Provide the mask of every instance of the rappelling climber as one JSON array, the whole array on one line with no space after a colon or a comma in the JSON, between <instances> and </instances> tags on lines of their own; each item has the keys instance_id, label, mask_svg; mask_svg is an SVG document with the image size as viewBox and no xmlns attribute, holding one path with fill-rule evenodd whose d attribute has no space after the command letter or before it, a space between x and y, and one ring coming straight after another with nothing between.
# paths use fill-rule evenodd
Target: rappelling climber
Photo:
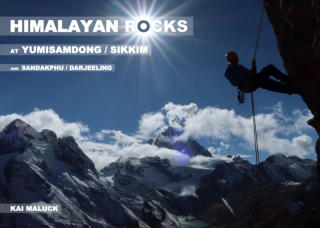
<instances>
[{"instance_id":1,"label":"rappelling climber","mask_svg":"<svg viewBox=\"0 0 320 228\"><path fill-rule=\"evenodd\" d=\"M258 88L263 88L271 91L288 94L290 95L294 93L292 88L290 84L289 77L274 66L270 64L265 67L258 73L256 71L256 63L255 58L252 62L252 69L250 70L243 66L239 64L239 58L236 52L231 51L226 54L226 58L229 63L227 68L225 72L225 76L230 82L234 86L238 87L238 99L240 103L244 103L244 93L249 93L254 91ZM269 77L272 76L279 80L279 81L274 80Z\"/></svg>"}]
</instances>

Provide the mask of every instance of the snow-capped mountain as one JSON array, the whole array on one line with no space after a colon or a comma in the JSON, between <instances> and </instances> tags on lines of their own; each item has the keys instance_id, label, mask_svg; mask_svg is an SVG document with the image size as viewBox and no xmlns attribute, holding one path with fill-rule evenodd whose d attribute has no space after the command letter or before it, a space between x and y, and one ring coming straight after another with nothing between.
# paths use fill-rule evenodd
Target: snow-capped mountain
<instances>
[{"instance_id":1,"label":"snow-capped mountain","mask_svg":"<svg viewBox=\"0 0 320 228\"><path fill-rule=\"evenodd\" d=\"M0 215L0 223L2 227L150 227L143 221L142 214L136 212L150 209L151 202L141 200L135 202L135 213L121 202L127 200L111 188L108 183L101 180L101 176L90 159L80 149L72 137L58 138L53 131L45 130L38 132L29 125L19 120L15 120L2 131L0 140L1 176L1 203L33 203L40 202L61 204L63 213L49 214L20 214ZM165 211L161 223L178 227L178 222L174 215L166 216ZM157 217L152 210L149 214L145 213L150 223Z\"/></svg>"},{"instance_id":2,"label":"snow-capped mountain","mask_svg":"<svg viewBox=\"0 0 320 228\"><path fill-rule=\"evenodd\" d=\"M257 167L244 160L239 157L233 159L233 162L217 165L214 171L202 178L201 183L197 191L199 197L200 207L199 216L209 224L213 222L218 227L241 227L248 226L253 227L260 222L252 218L263 215L256 215L257 205L264 207L270 207L270 200L280 197L285 197L285 193L292 191L302 185L306 179L311 177L315 172L316 167L315 161L307 159L301 159L295 156L289 157L279 154L271 156ZM272 221L267 227L276 227L277 221ZM286 202L283 206L289 214L290 209ZM235 213L234 216L226 206L230 206ZM219 217L212 216L215 214L220 214ZM266 203L261 203L261 201L266 201ZM261 213L268 213L266 212L258 212Z\"/></svg>"},{"instance_id":3,"label":"snow-capped mountain","mask_svg":"<svg viewBox=\"0 0 320 228\"><path fill-rule=\"evenodd\" d=\"M212 156L210 152L206 149L201 146L198 142L190 138L185 141L183 141L176 138L182 134L182 133L184 133L177 129L170 127L168 129L163 132L158 134L148 142L151 144L159 147L163 147L176 150L190 157L198 156L199 155L203 156L210 157Z\"/></svg>"},{"instance_id":4,"label":"snow-capped mountain","mask_svg":"<svg viewBox=\"0 0 320 228\"><path fill-rule=\"evenodd\" d=\"M159 157L129 158L121 158L98 171L94 164L78 146L73 137L58 138L53 131L45 130L38 132L29 125L20 120L15 120L3 129L0 135L0 203L53 203L61 205L63 213L49 214L0 214L0 227L182 227L193 222L186 218L194 217L203 219L211 224L211 211L218 212L216 221L225 221L219 215L221 209L229 211L237 204L242 205L248 195L255 192L257 172L263 185L273 190L269 192L279 192L296 187L313 173L315 168L315 161L280 155L271 156L257 168L249 162L238 157L221 157L213 156L198 143L190 138L186 142L174 140L174 136L181 133L177 133L171 128L151 140L154 145L186 152L191 157L188 164L180 165ZM237 206L236 213L240 210Z\"/></svg>"}]
</instances>

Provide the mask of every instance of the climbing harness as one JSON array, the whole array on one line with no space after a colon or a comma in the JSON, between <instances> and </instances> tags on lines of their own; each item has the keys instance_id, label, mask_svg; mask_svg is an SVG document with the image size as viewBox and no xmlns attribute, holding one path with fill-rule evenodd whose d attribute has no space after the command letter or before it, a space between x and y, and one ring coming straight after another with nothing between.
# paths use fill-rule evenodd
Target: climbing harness
<instances>
[{"instance_id":1,"label":"climbing harness","mask_svg":"<svg viewBox=\"0 0 320 228\"><path fill-rule=\"evenodd\" d=\"M238 93L237 97L239 104L240 105L244 103L245 101L245 92L238 88Z\"/></svg>"}]
</instances>

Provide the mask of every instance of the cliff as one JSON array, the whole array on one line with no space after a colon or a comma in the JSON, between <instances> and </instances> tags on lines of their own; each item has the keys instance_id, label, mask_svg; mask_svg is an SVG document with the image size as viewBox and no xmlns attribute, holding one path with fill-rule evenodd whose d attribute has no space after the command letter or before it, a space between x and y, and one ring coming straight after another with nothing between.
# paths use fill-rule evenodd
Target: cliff
<instances>
[{"instance_id":1,"label":"cliff","mask_svg":"<svg viewBox=\"0 0 320 228\"><path fill-rule=\"evenodd\" d=\"M284 65L291 79L293 87L295 87L311 111L314 116L308 123L315 128L320 137L320 0L264 0L264 4L270 21L273 26L278 42L278 47L283 60ZM318 174L320 174L320 139L318 139L316 149L318 161L317 164Z\"/></svg>"}]
</instances>

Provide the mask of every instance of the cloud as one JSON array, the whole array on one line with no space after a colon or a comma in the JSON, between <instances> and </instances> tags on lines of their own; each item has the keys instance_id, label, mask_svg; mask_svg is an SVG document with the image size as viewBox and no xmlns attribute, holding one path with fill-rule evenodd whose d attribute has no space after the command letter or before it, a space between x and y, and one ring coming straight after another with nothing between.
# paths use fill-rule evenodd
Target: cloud
<instances>
[{"instance_id":1,"label":"cloud","mask_svg":"<svg viewBox=\"0 0 320 228\"><path fill-rule=\"evenodd\" d=\"M197 104L191 103L188 105L178 105L171 102L168 103L161 109L165 112L168 123L168 125L173 127L176 128L182 128L181 123L183 120L189 118L189 117L194 115L198 110Z\"/></svg>"},{"instance_id":2,"label":"cloud","mask_svg":"<svg viewBox=\"0 0 320 228\"><path fill-rule=\"evenodd\" d=\"M132 157L138 158L142 158L148 156L154 157L157 156L168 159L174 164L178 164L181 162L188 161L189 159L187 156L177 151L165 148L159 148L155 146L149 144L143 143L135 143L130 145L124 146L112 145L100 142L101 143L87 142L83 142L79 144L86 153L94 162L97 168L100 169L113 162L120 158L124 159Z\"/></svg>"},{"instance_id":3,"label":"cloud","mask_svg":"<svg viewBox=\"0 0 320 228\"><path fill-rule=\"evenodd\" d=\"M210 153L214 155L219 154L220 154L226 151L230 148L230 144L228 144L222 141L220 141L220 143L214 147L213 146L209 146L207 149Z\"/></svg>"},{"instance_id":4,"label":"cloud","mask_svg":"<svg viewBox=\"0 0 320 228\"><path fill-rule=\"evenodd\" d=\"M295 155L303 157L311 153L313 149L313 142L311 137L303 133L307 132L311 129L305 122L310 116L310 112L302 112L295 109L290 116L284 114L281 107L278 106L272 113L262 113L257 115L256 117L260 149L270 154L282 153L289 155ZM247 148L252 148L254 143L253 138L252 120L235 114L234 110L221 109L214 107L208 107L198 111L184 120L184 133L183 137L207 138L218 139L227 144L228 145L232 143L240 141L240 144ZM220 148L215 148L216 152L222 149L227 149L230 147L223 147L220 141Z\"/></svg>"},{"instance_id":5,"label":"cloud","mask_svg":"<svg viewBox=\"0 0 320 228\"><path fill-rule=\"evenodd\" d=\"M107 138L112 140L115 144L124 146L129 145L135 143L140 143L141 141L142 140L135 136L130 136L125 134L118 130L101 130L100 132L96 133L95 138L100 141L106 140L104 139Z\"/></svg>"},{"instance_id":6,"label":"cloud","mask_svg":"<svg viewBox=\"0 0 320 228\"><path fill-rule=\"evenodd\" d=\"M165 118L163 114L161 113L145 113L147 114L143 114L139 122L139 132L144 138L148 138L152 137L155 132L166 126L164 120Z\"/></svg>"},{"instance_id":7,"label":"cloud","mask_svg":"<svg viewBox=\"0 0 320 228\"><path fill-rule=\"evenodd\" d=\"M246 150L253 148L253 133L251 116L247 118L236 114L234 110L224 109L213 107L207 107L200 109L197 105L193 103L186 105L177 105L170 102L161 109L160 113L166 116L166 121L169 126L175 127L183 129L184 133L179 139L184 139L191 137L198 139L208 138L215 144L210 146L210 150L215 153L226 151L236 144L237 149L241 145ZM311 127L307 125L306 121L312 117L311 113L307 110L294 110L289 114L285 114L281 103L278 103L265 113L260 113L256 115L257 126L258 130L259 144L260 149L270 154L282 153L288 155L295 155L303 157L309 154L313 151L313 143L312 138L308 135L311 131Z\"/></svg>"},{"instance_id":8,"label":"cloud","mask_svg":"<svg viewBox=\"0 0 320 228\"><path fill-rule=\"evenodd\" d=\"M128 135L118 130L102 130L96 133L91 133L89 128L86 125L79 122L73 122L71 123L64 120L56 113L52 109L42 110L35 109L35 110L24 115L18 114L0 115L0 131L9 123L18 118L29 124L38 131L42 131L44 129L48 129L54 131L58 137L73 136L76 140L81 148L94 162L97 168L100 169L120 158L154 156L159 156L163 158L167 158L173 161L184 160L188 159L182 154L177 151L164 148L159 148L143 142L140 134L132 135L134 136ZM161 114L157 113L153 115L148 114L143 115L140 122L140 127L141 131L145 136L164 126L162 122L164 118ZM157 121L152 127L152 121Z\"/></svg>"},{"instance_id":9,"label":"cloud","mask_svg":"<svg viewBox=\"0 0 320 228\"><path fill-rule=\"evenodd\" d=\"M312 113L308 110L300 111L302 110L295 110L291 113L293 113L292 119L294 120L294 129L299 131L299 133L303 132L304 130L311 129L311 127L307 124L306 124L308 120L309 120L313 118Z\"/></svg>"},{"instance_id":10,"label":"cloud","mask_svg":"<svg viewBox=\"0 0 320 228\"><path fill-rule=\"evenodd\" d=\"M147 113L141 116L137 132L130 135L126 134L119 130L103 129L98 132L91 132L88 126L80 122L67 122L51 109L45 110L35 110L24 115L20 114L16 114L0 115L0 127L1 129L16 118L19 118L33 126L38 131L45 129L53 130L60 137L72 135L83 150L95 163L98 168L102 168L106 165L120 158L153 156L157 156L170 159L174 162L188 160L183 155L177 151L164 148L159 148L145 142L153 136L153 135L169 126L176 127L184 131L183 138L192 137L198 140L202 140L207 139L209 143L208 150L216 156L220 154L239 154L239 148L252 150L253 146L253 138L252 121L250 117L246 117L236 114L234 110L224 109L216 107L211 107L199 108L196 104L192 103L185 105L179 105L170 102L157 112ZM288 155L296 155L302 157L309 155L314 150L313 139L310 137L312 128L307 125L306 121L311 118L311 113L306 110L294 110L288 114L284 114L281 102L263 113L260 113L256 115L260 149L270 154L281 153ZM197 160L193 159L190 164L195 161Z\"/></svg>"},{"instance_id":11,"label":"cloud","mask_svg":"<svg viewBox=\"0 0 320 228\"><path fill-rule=\"evenodd\" d=\"M18 118L24 121L29 124L37 130L40 131L44 129L49 129L53 131L60 137L67 136L71 136L75 137L78 141L81 140L86 140L88 136L84 136L89 132L89 127L79 122L68 123L57 115L52 109L42 110L35 109L35 110L25 115L18 114L0 115L0 129L2 129L8 124L14 120Z\"/></svg>"},{"instance_id":12,"label":"cloud","mask_svg":"<svg viewBox=\"0 0 320 228\"><path fill-rule=\"evenodd\" d=\"M295 152L295 154L299 155L302 157L309 154L307 153L313 150L313 143L312 138L306 135L302 135L297 137L296 137L292 139L292 147L294 148Z\"/></svg>"}]
</instances>

